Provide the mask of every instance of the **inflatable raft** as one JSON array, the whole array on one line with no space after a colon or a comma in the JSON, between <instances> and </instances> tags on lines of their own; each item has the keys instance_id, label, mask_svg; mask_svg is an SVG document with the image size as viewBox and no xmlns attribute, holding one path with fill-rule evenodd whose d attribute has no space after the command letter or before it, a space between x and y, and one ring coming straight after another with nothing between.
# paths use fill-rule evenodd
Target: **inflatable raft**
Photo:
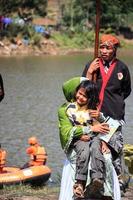
<instances>
[{"instance_id":1,"label":"inflatable raft","mask_svg":"<svg viewBox=\"0 0 133 200\"><path fill-rule=\"evenodd\" d=\"M43 183L47 182L51 174L51 171L49 167L44 165L40 165L42 166L34 166L24 169L22 169L14 167L4 167L3 171L4 172L0 174L0 185L7 185L23 183L28 183L36 185L45 184Z\"/></svg>"}]
</instances>

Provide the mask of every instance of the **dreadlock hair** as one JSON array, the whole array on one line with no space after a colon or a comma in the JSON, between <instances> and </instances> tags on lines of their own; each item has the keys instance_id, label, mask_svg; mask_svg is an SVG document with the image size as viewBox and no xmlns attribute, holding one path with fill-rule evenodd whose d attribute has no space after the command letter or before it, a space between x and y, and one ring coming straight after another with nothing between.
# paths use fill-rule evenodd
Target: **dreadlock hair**
<instances>
[{"instance_id":1,"label":"dreadlock hair","mask_svg":"<svg viewBox=\"0 0 133 200\"><path fill-rule=\"evenodd\" d=\"M99 104L99 99L98 90L95 83L89 80L84 80L86 81L82 81L78 86L76 89L76 90L74 97L75 101L76 99L76 94L80 88L84 88L85 89L85 93L87 97L88 101L87 104L87 108L90 109L97 109L97 107Z\"/></svg>"}]
</instances>

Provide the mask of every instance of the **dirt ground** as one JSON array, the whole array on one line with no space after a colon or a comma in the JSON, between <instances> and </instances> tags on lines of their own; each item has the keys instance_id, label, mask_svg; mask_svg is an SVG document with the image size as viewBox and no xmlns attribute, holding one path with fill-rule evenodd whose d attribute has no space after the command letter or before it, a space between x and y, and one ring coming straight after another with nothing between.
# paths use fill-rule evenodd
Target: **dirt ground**
<instances>
[{"instance_id":1,"label":"dirt ground","mask_svg":"<svg viewBox=\"0 0 133 200\"><path fill-rule=\"evenodd\" d=\"M40 198L40 197L27 196L17 197L12 197L4 195L0 196L0 200L58 200L58 194L50 194L46 196Z\"/></svg>"},{"instance_id":2,"label":"dirt ground","mask_svg":"<svg viewBox=\"0 0 133 200\"><path fill-rule=\"evenodd\" d=\"M122 200L133 200L133 184L131 187L130 185L126 192L124 196L123 198L122 196Z\"/></svg>"},{"instance_id":3,"label":"dirt ground","mask_svg":"<svg viewBox=\"0 0 133 200\"><path fill-rule=\"evenodd\" d=\"M27 196L11 197L9 194L9 196L5 194L6 195L0 195L0 200L58 200L58 198L59 194L57 193L52 193L54 194L49 194L43 197ZM133 185L131 186L129 186L129 187L124 195L121 200L132 200L133 198Z\"/></svg>"}]
</instances>

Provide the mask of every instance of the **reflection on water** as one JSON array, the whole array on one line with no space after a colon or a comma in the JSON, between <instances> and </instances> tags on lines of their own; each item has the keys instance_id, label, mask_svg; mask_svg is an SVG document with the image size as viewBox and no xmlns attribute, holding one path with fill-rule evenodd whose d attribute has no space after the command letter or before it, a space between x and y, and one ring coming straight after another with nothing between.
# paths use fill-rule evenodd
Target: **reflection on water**
<instances>
[{"instance_id":1,"label":"reflection on water","mask_svg":"<svg viewBox=\"0 0 133 200\"><path fill-rule=\"evenodd\" d=\"M84 66L88 60L88 56L79 55L77 56L59 56L54 57L50 56L41 57L13 58L1 58L0 67L0 72L3 76L5 89L5 97L0 106L0 140L3 146L7 149L8 153L8 163L11 165L18 165L22 166L27 160L25 150L27 146L27 141L28 137L34 135L38 137L41 144L44 144L47 150L48 154L48 165L52 168L53 172L53 179L58 173L61 174L62 165L65 158L62 150L60 144L58 131L57 110L60 104L62 104L65 100L62 93L62 83L70 77L79 76L82 72ZM124 134L125 140L127 142L133 143L133 140L131 135L133 127L132 123L133 113L133 108L131 105L132 94L127 101L126 118L128 122L127 125L126 130ZM126 61L129 65L133 81L133 64L132 66L133 59L126 59Z\"/></svg>"}]
</instances>

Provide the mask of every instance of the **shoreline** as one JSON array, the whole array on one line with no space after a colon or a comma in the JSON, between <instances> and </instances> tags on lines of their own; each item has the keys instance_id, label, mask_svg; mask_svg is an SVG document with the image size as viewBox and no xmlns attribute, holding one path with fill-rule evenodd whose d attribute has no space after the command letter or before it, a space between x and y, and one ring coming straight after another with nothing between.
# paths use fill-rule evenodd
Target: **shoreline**
<instances>
[{"instance_id":1,"label":"shoreline","mask_svg":"<svg viewBox=\"0 0 133 200\"><path fill-rule=\"evenodd\" d=\"M0 49L0 57L3 58L21 57L26 57L30 56L30 57L34 56L38 57L39 56L64 56L71 55L69 56L76 55L92 55L93 57L94 53L94 49L93 48L79 49L63 49L61 48L52 50L52 51L41 50L37 49L35 50L32 48L28 48L27 50L27 48L22 50L20 49L18 49L14 51L6 52ZM127 49L123 48L119 50L117 51L119 51L117 55L118 55L117 57L125 55L123 56L127 55L125 54L132 56L132 49Z\"/></svg>"},{"instance_id":2,"label":"shoreline","mask_svg":"<svg viewBox=\"0 0 133 200\"><path fill-rule=\"evenodd\" d=\"M88 48L80 48L82 49L76 48L68 48L59 47L56 43L56 42L50 39L49 40L45 39L44 39L39 46L26 45L22 43L14 44L10 43L6 41L7 42L1 42L0 40L0 57L6 57L23 56L42 56L49 55L53 56L60 55L84 54L93 53L94 49L92 47Z\"/></svg>"},{"instance_id":3,"label":"shoreline","mask_svg":"<svg viewBox=\"0 0 133 200\"><path fill-rule=\"evenodd\" d=\"M64 47L59 46L53 39L46 39L44 38L39 45L35 45L27 44L23 43L21 40L16 43L12 43L9 41L8 40L0 41L0 57L5 57L24 56L42 56L49 55L53 56L62 55L67 55L86 54L94 54L94 47L91 46L87 48L69 48L68 46ZM126 45L122 45L122 48L119 48L118 51L120 50L123 54L125 50L131 52L132 52L133 46L133 41L124 39L121 39L122 43L124 42L125 44Z\"/></svg>"},{"instance_id":4,"label":"shoreline","mask_svg":"<svg viewBox=\"0 0 133 200\"><path fill-rule=\"evenodd\" d=\"M24 48L22 51L20 48L16 50L11 51L13 50L4 51L0 49L0 57L19 57L36 56L55 56L72 55L80 55L84 54L82 55L93 54L94 52L95 51L91 48L83 49L61 49L63 48L49 50L45 50L41 49L41 50L37 48L36 49L32 48Z\"/></svg>"},{"instance_id":5,"label":"shoreline","mask_svg":"<svg viewBox=\"0 0 133 200\"><path fill-rule=\"evenodd\" d=\"M78 49L80 48L48 48L50 49L44 48L46 47L40 49L37 47L33 47L29 46L31 47L17 47L16 49L12 49L8 48L9 49L2 49L0 46L0 57L8 58L13 57L19 57L36 56L54 56L75 55L94 55L94 48L91 48L93 47L82 49L84 48ZM124 48L120 48L122 49L118 49L118 55L125 55L125 50L130 56L132 53L132 49Z\"/></svg>"}]
</instances>

